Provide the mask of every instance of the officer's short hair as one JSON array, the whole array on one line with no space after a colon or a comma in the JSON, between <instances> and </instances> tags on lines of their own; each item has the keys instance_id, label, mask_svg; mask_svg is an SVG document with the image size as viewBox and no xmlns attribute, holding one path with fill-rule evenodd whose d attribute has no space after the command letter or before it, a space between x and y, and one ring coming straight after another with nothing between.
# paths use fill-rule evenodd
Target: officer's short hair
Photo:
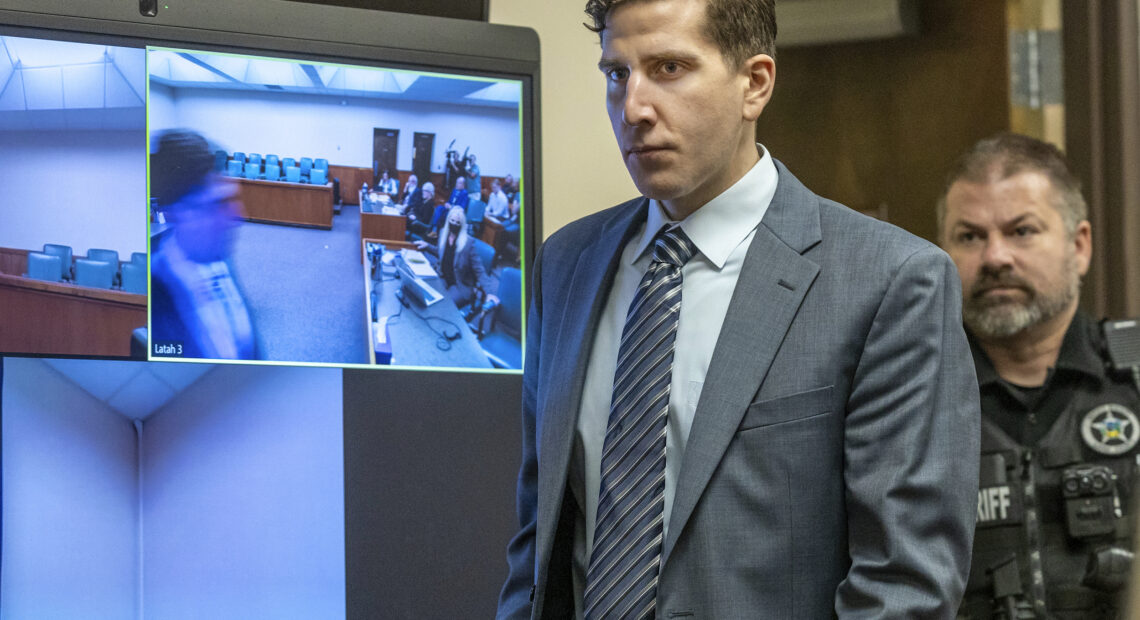
<instances>
[{"instance_id":1,"label":"officer's short hair","mask_svg":"<svg viewBox=\"0 0 1140 620\"><path fill-rule=\"evenodd\" d=\"M739 67L746 59L759 54L766 54L774 58L777 29L775 11L775 0L706 0L705 34L719 49L725 61L734 68ZM607 18L612 9L623 3L629 4L652 0L587 0L585 11L592 21L585 26L601 36L607 25Z\"/></svg>"},{"instance_id":2,"label":"officer's short hair","mask_svg":"<svg viewBox=\"0 0 1140 620\"><path fill-rule=\"evenodd\" d=\"M945 232L946 201L951 185L961 180L978 184L1007 179L1017 174L1029 171L1041 173L1049 179L1053 189L1052 204L1061 216L1070 237L1075 234L1080 222L1087 220L1087 205L1081 193L1080 181L1072 172L1063 153L1055 145L1023 135L1011 133L1001 133L977 142L971 149L959 157L950 171L936 206L938 238L942 239Z\"/></svg>"}]
</instances>

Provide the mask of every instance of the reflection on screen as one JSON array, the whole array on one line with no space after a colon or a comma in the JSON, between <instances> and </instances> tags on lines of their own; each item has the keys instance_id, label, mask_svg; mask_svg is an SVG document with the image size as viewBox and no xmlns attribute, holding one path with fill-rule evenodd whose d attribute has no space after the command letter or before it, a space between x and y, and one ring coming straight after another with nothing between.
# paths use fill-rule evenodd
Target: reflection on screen
<instances>
[{"instance_id":1,"label":"reflection on screen","mask_svg":"<svg viewBox=\"0 0 1140 620\"><path fill-rule=\"evenodd\" d=\"M520 268L521 83L517 81L153 48L147 51L150 155L150 358L233 359L302 363L480 369L521 369L522 302ZM402 286L392 265L396 256L414 256L426 270L419 278L442 299L428 306Z\"/></svg>"}]
</instances>

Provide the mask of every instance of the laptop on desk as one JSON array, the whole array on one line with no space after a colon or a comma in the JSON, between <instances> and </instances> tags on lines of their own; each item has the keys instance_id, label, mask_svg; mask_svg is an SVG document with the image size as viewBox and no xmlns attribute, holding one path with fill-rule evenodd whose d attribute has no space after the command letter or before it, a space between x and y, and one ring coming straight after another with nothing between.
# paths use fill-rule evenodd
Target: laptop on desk
<instances>
[{"instance_id":1,"label":"laptop on desk","mask_svg":"<svg viewBox=\"0 0 1140 620\"><path fill-rule=\"evenodd\" d=\"M423 306L428 307L442 300L444 295L428 284L420 277L416 273L402 255L396 255L395 263L401 282L401 286L407 295ZM434 276L434 270L430 273Z\"/></svg>"}]
</instances>

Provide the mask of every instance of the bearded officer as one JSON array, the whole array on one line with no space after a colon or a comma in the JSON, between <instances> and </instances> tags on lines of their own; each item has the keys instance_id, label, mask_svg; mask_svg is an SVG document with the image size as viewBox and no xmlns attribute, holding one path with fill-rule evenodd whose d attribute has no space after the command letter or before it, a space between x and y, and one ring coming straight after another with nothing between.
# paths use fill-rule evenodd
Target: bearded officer
<instances>
[{"instance_id":1,"label":"bearded officer","mask_svg":"<svg viewBox=\"0 0 1140 620\"><path fill-rule=\"evenodd\" d=\"M956 162L938 205L939 239L958 267L963 287L963 317L975 359L983 413L981 474L973 562L960 618L1117 618L1131 558L1129 512L1138 454L1140 394L1130 374L1113 372L1100 326L1078 310L1078 292L1091 258L1091 229L1078 181L1056 147L1022 135L1002 134L979 142Z\"/></svg>"}]
</instances>

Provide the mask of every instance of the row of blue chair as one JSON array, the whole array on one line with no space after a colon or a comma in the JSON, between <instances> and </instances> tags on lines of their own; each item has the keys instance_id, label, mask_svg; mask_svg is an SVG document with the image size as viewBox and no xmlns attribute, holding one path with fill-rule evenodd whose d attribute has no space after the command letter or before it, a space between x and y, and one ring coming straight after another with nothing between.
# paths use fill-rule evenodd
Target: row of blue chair
<instances>
[{"instance_id":1,"label":"row of blue chair","mask_svg":"<svg viewBox=\"0 0 1140 620\"><path fill-rule=\"evenodd\" d=\"M272 164L266 165L264 171L255 163L247 163L243 165L235 160L228 162L227 175L231 177L239 177L256 180L286 181L296 183L309 183L322 186L328 182L328 173L326 169L312 168L307 176L303 171L299 166L290 166L282 169L277 165Z\"/></svg>"},{"instance_id":2,"label":"row of blue chair","mask_svg":"<svg viewBox=\"0 0 1140 620\"><path fill-rule=\"evenodd\" d=\"M73 257L73 251L70 246L59 244L44 244L42 252L28 252L28 278L56 282L67 280L80 285L108 289L119 287L124 291L143 294L147 294L147 254L143 252L133 252L130 262L120 263L118 251L102 249L89 249L86 257Z\"/></svg>"},{"instance_id":3,"label":"row of blue chair","mask_svg":"<svg viewBox=\"0 0 1140 620\"><path fill-rule=\"evenodd\" d=\"M236 163L240 171L244 171L247 166L252 164L260 171L264 172L269 166L277 166L281 169L285 169L295 166L299 167L302 176L308 177L313 169L323 169L327 178L329 170L329 161L324 158L317 158L303 157L298 160L291 157L281 158L273 154L268 155L263 159L261 155L257 153L246 154L242 152L234 152L232 159L224 150L217 150L215 154L215 169L219 172L227 172L232 170L232 166ZM231 171L230 176L242 176L241 172L234 175Z\"/></svg>"}]
</instances>

